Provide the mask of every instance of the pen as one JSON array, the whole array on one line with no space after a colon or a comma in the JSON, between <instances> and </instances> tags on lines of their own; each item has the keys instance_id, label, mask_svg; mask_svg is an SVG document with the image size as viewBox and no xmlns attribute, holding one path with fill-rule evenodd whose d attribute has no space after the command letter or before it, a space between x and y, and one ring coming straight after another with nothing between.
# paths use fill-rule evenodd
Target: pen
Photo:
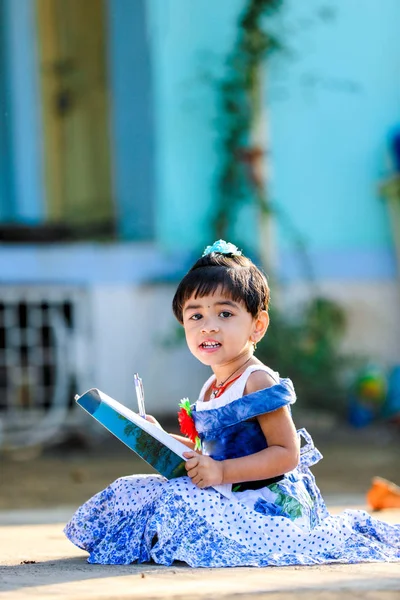
<instances>
[{"instance_id":1,"label":"pen","mask_svg":"<svg viewBox=\"0 0 400 600\"><path fill-rule=\"evenodd\" d=\"M146 418L144 399L144 390L142 381L137 372L134 375L134 380L135 388L138 404L139 415L143 418Z\"/></svg>"}]
</instances>

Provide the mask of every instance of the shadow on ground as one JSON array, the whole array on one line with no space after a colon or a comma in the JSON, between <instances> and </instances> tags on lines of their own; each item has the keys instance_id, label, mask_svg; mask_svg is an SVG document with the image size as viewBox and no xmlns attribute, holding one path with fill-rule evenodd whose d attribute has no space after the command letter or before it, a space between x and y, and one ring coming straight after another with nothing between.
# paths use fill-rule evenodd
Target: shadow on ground
<instances>
[{"instance_id":1,"label":"shadow on ground","mask_svg":"<svg viewBox=\"0 0 400 600\"><path fill-rule=\"evenodd\" d=\"M85 556L80 556L40 561L27 561L17 565L0 566L0 578L5 584L8 591L16 590L34 586L45 586L54 583L51 573L56 573L57 584L88 580L92 580L129 575L143 580L150 575L174 576L191 569L183 563L177 563L172 567L163 567L150 563L123 565L93 565L88 563Z\"/></svg>"}]
</instances>

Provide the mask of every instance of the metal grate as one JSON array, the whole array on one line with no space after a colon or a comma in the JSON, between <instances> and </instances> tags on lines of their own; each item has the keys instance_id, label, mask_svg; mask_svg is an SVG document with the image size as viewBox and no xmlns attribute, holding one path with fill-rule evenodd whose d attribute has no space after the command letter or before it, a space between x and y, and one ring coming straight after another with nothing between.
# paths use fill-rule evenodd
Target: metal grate
<instances>
[{"instance_id":1,"label":"metal grate","mask_svg":"<svg viewBox=\"0 0 400 600\"><path fill-rule=\"evenodd\" d=\"M50 287L29 287L5 286L0 288L0 446L7 448L19 448L46 442L53 438L65 426L73 404L73 396L77 389L82 389L80 378L83 357L88 355L83 346L87 343L87 336L81 335L87 328L85 317L86 293L78 289Z\"/></svg>"}]
</instances>

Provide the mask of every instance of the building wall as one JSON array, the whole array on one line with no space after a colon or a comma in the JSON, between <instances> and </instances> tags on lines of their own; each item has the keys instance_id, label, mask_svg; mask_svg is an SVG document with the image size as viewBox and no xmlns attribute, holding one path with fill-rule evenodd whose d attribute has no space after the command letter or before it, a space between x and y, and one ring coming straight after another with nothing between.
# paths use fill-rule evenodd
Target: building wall
<instances>
[{"instance_id":1,"label":"building wall","mask_svg":"<svg viewBox=\"0 0 400 600\"><path fill-rule=\"evenodd\" d=\"M290 216L290 228L283 218L277 220L281 275L289 279L302 275L292 229L306 241L317 277L362 277L394 277L395 269L389 224L384 204L378 198L377 185L384 174L388 132L397 123L400 90L396 71L399 52L396 27L400 6L396 0L364 0L362 12L358 0L321 5L317 0L304 4L288 0L274 27L291 52L276 55L268 65L266 101L270 140L269 171L271 196L283 213ZM131 224L137 215L147 238L152 236L150 219L155 219L155 237L165 249L200 247L211 239L209 220L212 209L212 193L218 162L216 139L217 96L213 79L222 73L223 62L235 39L237 18L244 5L244 0L190 0L151 0L137 3L137 15L124 0L107 0L114 176L121 235L125 240L139 235ZM6 85L7 124L14 185L8 185L10 198L0 204L4 217L12 204L14 218L33 222L43 220L43 162L35 14L31 0L1 0L3 26L2 51L7 60ZM252 220L244 218L242 236L252 239ZM128 36L129 28L140 20L143 35ZM132 198L131 189L139 185L141 198ZM145 70L135 62L138 55L144 56ZM149 119L149 109L154 108L154 120ZM145 166L141 162L146 154L148 161ZM130 208L137 203L137 213ZM135 115L127 121L125 115Z\"/></svg>"},{"instance_id":2,"label":"building wall","mask_svg":"<svg viewBox=\"0 0 400 600\"><path fill-rule=\"evenodd\" d=\"M397 71L400 50L396 27L400 11L400 4L394 0L365 0L362 5L356 0L344 3L334 0L327 5L314 0L305 4L286 0L282 11L271 26L288 51L276 54L269 62L266 73L265 103L269 130L269 155L267 167L271 197L283 215L276 220L280 276L289 280L304 277L305 271L298 253L298 238L305 242L315 277L376 278L394 278L396 271L390 228L385 206L378 194L379 183L387 171L387 144L389 132L398 123L400 92ZM152 0L148 3L149 31L152 51L157 140L157 230L164 247L201 245L210 238L209 216L212 209L212 194L218 162L215 125L217 94L211 79L205 81L204 74L217 76L222 73L223 61L234 41L238 16L245 3L241 0L221 0L217 3L207 0ZM241 227L252 232L253 221L245 218Z\"/></svg>"},{"instance_id":3,"label":"building wall","mask_svg":"<svg viewBox=\"0 0 400 600\"><path fill-rule=\"evenodd\" d=\"M3 128L7 133L7 138L2 140L3 144L2 152L7 154L6 188L1 191L3 196L0 203L0 220L25 222L33 225L42 221L43 213L43 184L42 137L38 83L38 66L35 12L35 3L30 0L2 0L0 15L2 22L2 46L3 58L6 62L6 68L2 74L7 112L1 115L5 122Z\"/></svg>"},{"instance_id":4,"label":"building wall","mask_svg":"<svg viewBox=\"0 0 400 600\"><path fill-rule=\"evenodd\" d=\"M126 403L133 396L132 375L136 370L143 376L150 411L174 410L184 394L194 399L207 372L190 355L184 345L172 348L164 343L176 329L169 309L174 285L155 284L154 280L170 279L184 268L187 249L200 249L211 240L209 218L212 211L212 192L218 159L216 143L216 95L211 76L221 73L223 61L234 40L236 19L244 4L243 0L146 0L145 32L140 41L148 48L152 73L151 92L155 120L140 129L138 120L127 122L121 117L135 106L135 85L117 65L130 40L118 38L124 13L122 0L109 0L110 69L113 100L114 169L122 235L127 240L134 234L129 222L135 171L130 169L130 143L134 137L139 147L147 129L154 134L154 189L142 179L143 203L150 201L144 190L149 189L155 203L141 212L145 223L154 210L155 225L154 244L82 244L46 247L28 246L0 246L0 282L7 285L38 284L86 286L90 332L90 355L83 360L85 386L97 386ZM364 0L362 14L357 0L331 1L321 17L319 2L312 0L306 5L287 0L287 9L273 24L296 50L291 56L277 55L266 71L266 110L269 126L268 170L273 201L290 220L276 219L282 294L274 293L290 311L316 290L340 301L347 310L349 326L345 349L362 352L390 365L400 361L399 291L396 280L396 266L385 205L378 199L377 184L384 173L387 134L398 118L399 90L396 68L399 58L396 27L400 5L394 0ZM35 221L43 219L39 100L34 72L35 25L30 0L3 0L8 27L9 97L12 104L11 131L18 219ZM251 218L244 218L238 244L254 237ZM303 281L308 268L314 273L318 286L313 288ZM298 250L298 237L306 242L307 256ZM138 81L146 82L147 75L138 73Z\"/></svg>"},{"instance_id":5,"label":"building wall","mask_svg":"<svg viewBox=\"0 0 400 600\"><path fill-rule=\"evenodd\" d=\"M398 70L400 51L397 24L400 17L400 4L394 0L379 2L375 0L331 2L325 8L315 0L306 4L287 0L285 9L276 23L276 30L290 53L277 55L271 61L267 88L271 159L271 197L285 214L276 220L278 255L277 269L282 285L282 296L289 307L297 306L316 293L335 299L346 309L348 325L344 346L345 350L391 365L400 363L400 322L399 273L386 205L378 191L380 183L390 172L388 145L390 133L399 123L400 89ZM305 283L310 276L314 278L313 286Z\"/></svg>"},{"instance_id":6,"label":"building wall","mask_svg":"<svg viewBox=\"0 0 400 600\"><path fill-rule=\"evenodd\" d=\"M305 4L287 0L277 27L278 34L291 52L276 55L271 64L268 85L272 175L271 190L274 201L290 216L291 225L307 244L316 277L329 279L368 280L392 279L396 274L390 226L385 204L379 196L378 188L382 179L388 172L388 139L390 131L399 123L400 85L398 74L400 50L397 26L400 16L400 5L396 0L334 1L325 7L315 0ZM280 269L282 276L291 279L303 276L295 240L282 218L278 223L278 240L281 257Z\"/></svg>"},{"instance_id":7,"label":"building wall","mask_svg":"<svg viewBox=\"0 0 400 600\"><path fill-rule=\"evenodd\" d=\"M0 218L6 220L13 217L14 201L12 174L12 163L9 150L10 144L10 125L9 114L10 116L9 73L8 46L7 41L7 31L5 15L5 5L4 0L0 0L0 114L2 115L0 131Z\"/></svg>"},{"instance_id":8,"label":"building wall","mask_svg":"<svg viewBox=\"0 0 400 600\"><path fill-rule=\"evenodd\" d=\"M342 344L342 352L388 368L400 364L400 321L399 317L400 297L400 287L396 280L377 281L351 281L339 278L319 280L315 286L310 287L309 283L299 280L294 280L282 286L280 290L276 289L273 298L278 299L280 307L287 311L289 315L298 312L300 307L310 300L312 296L318 295L335 300L345 312L346 324L346 329Z\"/></svg>"},{"instance_id":9,"label":"building wall","mask_svg":"<svg viewBox=\"0 0 400 600\"><path fill-rule=\"evenodd\" d=\"M164 248L200 248L210 241L212 235L209 218L212 211L212 189L215 181L218 149L216 132L217 96L213 78L220 75L225 56L232 46L236 32L235 23L240 10L244 6L243 0L189 0L149 0L149 34L152 48L156 130L157 160L156 166L158 203L156 217L157 237Z\"/></svg>"},{"instance_id":10,"label":"building wall","mask_svg":"<svg viewBox=\"0 0 400 600\"><path fill-rule=\"evenodd\" d=\"M154 121L153 74L149 32L149 3L145 0L106 0L108 28L107 47L109 74L111 139L114 188L119 237L124 240L148 240L155 238L155 212L156 208L155 187L155 159L156 155Z\"/></svg>"}]
</instances>

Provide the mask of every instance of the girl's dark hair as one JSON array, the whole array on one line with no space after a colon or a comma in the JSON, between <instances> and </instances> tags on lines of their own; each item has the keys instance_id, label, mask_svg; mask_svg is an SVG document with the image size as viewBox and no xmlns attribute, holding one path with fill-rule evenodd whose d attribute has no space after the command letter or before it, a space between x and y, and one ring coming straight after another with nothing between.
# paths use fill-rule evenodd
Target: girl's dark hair
<instances>
[{"instance_id":1,"label":"girl's dark hair","mask_svg":"<svg viewBox=\"0 0 400 600\"><path fill-rule=\"evenodd\" d=\"M257 316L261 310L267 310L269 305L270 293L266 277L251 260L242 255L222 254L215 251L201 258L196 262L181 281L174 296L172 304L174 315L181 324L183 323L183 306L192 295L196 298L214 294L217 288L221 288L222 293L237 302L242 302L253 318Z\"/></svg>"}]
</instances>

